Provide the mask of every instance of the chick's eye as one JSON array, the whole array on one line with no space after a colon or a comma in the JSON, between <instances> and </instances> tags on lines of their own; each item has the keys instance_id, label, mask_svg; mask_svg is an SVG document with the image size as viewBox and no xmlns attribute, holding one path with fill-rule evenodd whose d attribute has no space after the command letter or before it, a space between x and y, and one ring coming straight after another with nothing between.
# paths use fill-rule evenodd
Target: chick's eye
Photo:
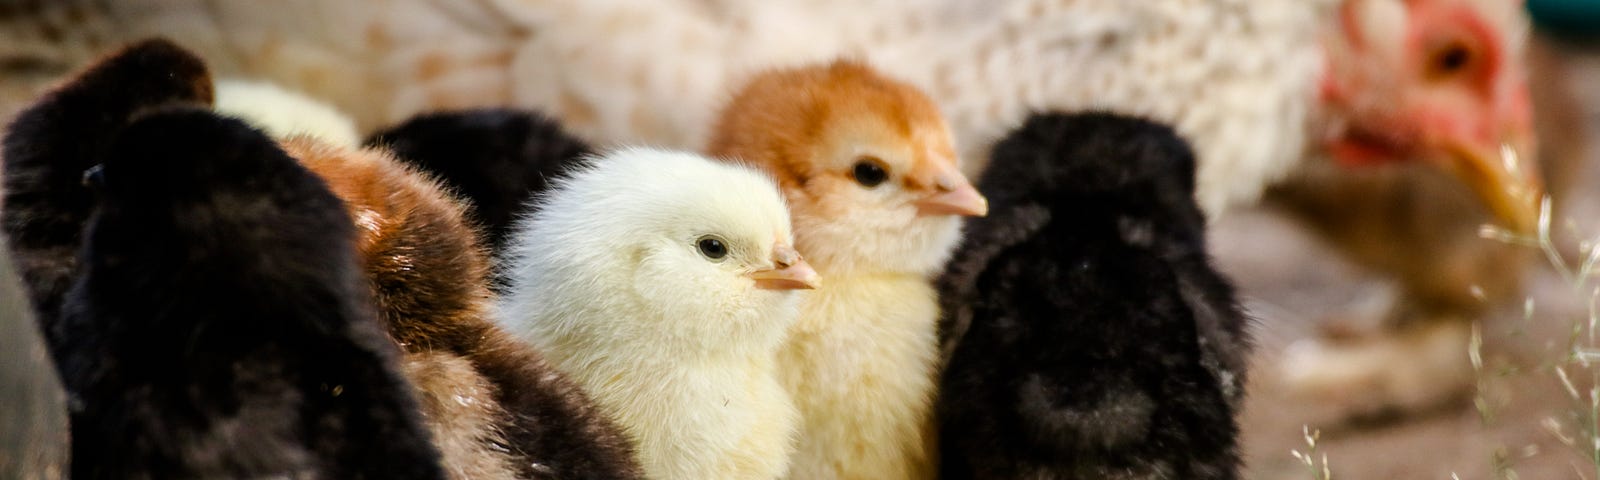
<instances>
[{"instance_id":1,"label":"chick's eye","mask_svg":"<svg viewBox=\"0 0 1600 480\"><path fill-rule=\"evenodd\" d=\"M84 186L95 189L99 189L104 187L105 182L103 170L103 166L98 164L89 168L83 173L81 181Z\"/></svg>"},{"instance_id":2,"label":"chick's eye","mask_svg":"<svg viewBox=\"0 0 1600 480\"><path fill-rule=\"evenodd\" d=\"M697 241L697 247L702 254L709 259L715 260L719 260L725 257L728 253L725 243L716 237L703 237Z\"/></svg>"},{"instance_id":3,"label":"chick's eye","mask_svg":"<svg viewBox=\"0 0 1600 480\"><path fill-rule=\"evenodd\" d=\"M881 161L871 156L859 158L853 167L852 173L855 180L864 187L871 188L876 186L887 180L888 174Z\"/></svg>"}]
</instances>

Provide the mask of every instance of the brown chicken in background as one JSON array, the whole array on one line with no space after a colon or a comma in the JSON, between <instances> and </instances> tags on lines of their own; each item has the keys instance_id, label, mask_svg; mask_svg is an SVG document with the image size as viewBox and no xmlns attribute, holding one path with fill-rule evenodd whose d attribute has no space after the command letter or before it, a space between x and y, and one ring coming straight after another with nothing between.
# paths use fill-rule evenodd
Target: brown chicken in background
<instances>
[{"instance_id":1,"label":"brown chicken in background","mask_svg":"<svg viewBox=\"0 0 1600 480\"><path fill-rule=\"evenodd\" d=\"M1303 341L1291 346L1279 371L1301 394L1338 404L1347 414L1359 417L1422 409L1467 396L1475 377L1464 347L1468 343L1472 324L1492 311L1522 302L1525 270L1538 258L1536 250L1481 234L1495 220L1471 190L1443 170L1416 163L1396 163L1370 168L1345 168L1328 162L1308 163L1292 177L1268 190L1265 203L1287 214L1353 263L1393 277L1396 294L1383 312L1346 312L1323 320L1320 341ZM1518 127L1529 146L1518 149L1526 171L1537 173L1553 201L1553 230L1562 230L1562 203L1590 151L1580 106L1550 38L1532 34L1523 64L1481 58L1485 53L1467 47L1464 58L1441 57L1435 68L1454 67L1468 72L1462 77L1441 76L1439 71L1423 71L1416 88L1446 90L1505 69L1519 75L1524 67L1529 84L1530 127ZM1572 239L1562 236L1552 239L1570 250ZM1537 132L1539 148L1531 148L1533 132Z\"/></svg>"}]
</instances>

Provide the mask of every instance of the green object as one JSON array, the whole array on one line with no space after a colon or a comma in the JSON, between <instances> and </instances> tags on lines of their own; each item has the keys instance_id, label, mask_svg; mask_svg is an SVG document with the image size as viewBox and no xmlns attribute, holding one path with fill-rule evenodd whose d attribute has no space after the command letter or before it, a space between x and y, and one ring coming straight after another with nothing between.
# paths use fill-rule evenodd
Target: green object
<instances>
[{"instance_id":1,"label":"green object","mask_svg":"<svg viewBox=\"0 0 1600 480\"><path fill-rule=\"evenodd\" d=\"M1526 7L1536 27L1559 35L1589 39L1600 39L1600 0L1527 0Z\"/></svg>"}]
</instances>

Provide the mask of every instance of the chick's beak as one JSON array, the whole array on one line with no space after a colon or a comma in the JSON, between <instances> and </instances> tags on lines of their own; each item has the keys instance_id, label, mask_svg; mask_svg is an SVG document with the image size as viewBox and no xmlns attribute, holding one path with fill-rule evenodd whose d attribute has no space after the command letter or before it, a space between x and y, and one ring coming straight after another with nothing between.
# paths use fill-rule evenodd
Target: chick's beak
<instances>
[{"instance_id":1,"label":"chick's beak","mask_svg":"<svg viewBox=\"0 0 1600 480\"><path fill-rule=\"evenodd\" d=\"M774 267L749 273L749 277L753 279L757 288L775 290L814 289L820 285L820 276L791 246L780 244L774 250L773 259Z\"/></svg>"},{"instance_id":2,"label":"chick's beak","mask_svg":"<svg viewBox=\"0 0 1600 480\"><path fill-rule=\"evenodd\" d=\"M1513 139L1496 145L1483 145L1465 141L1446 142L1444 150L1447 156L1444 168L1469 187L1503 226L1519 234L1532 234L1537 227L1543 191L1537 164L1534 157L1532 137L1530 133L1525 135L1512 135Z\"/></svg>"},{"instance_id":3,"label":"chick's beak","mask_svg":"<svg viewBox=\"0 0 1600 480\"><path fill-rule=\"evenodd\" d=\"M959 172L950 171L941 173L934 179L935 193L914 202L919 216L954 215L983 217L987 214L988 206L986 198Z\"/></svg>"}]
</instances>

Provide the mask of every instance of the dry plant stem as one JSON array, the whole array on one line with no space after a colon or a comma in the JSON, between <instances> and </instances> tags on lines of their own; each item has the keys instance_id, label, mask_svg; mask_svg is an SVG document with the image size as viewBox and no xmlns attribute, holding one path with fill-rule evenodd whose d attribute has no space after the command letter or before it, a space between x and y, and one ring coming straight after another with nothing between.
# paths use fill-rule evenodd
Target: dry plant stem
<instances>
[{"instance_id":1,"label":"dry plant stem","mask_svg":"<svg viewBox=\"0 0 1600 480\"><path fill-rule=\"evenodd\" d=\"M1553 417L1547 418L1543 425L1561 442L1588 460L1595 479L1600 479L1600 386L1581 391L1573 381L1568 369L1574 367L1588 372L1590 385L1600 384L1600 377L1594 368L1593 362L1600 359L1600 345L1595 341L1600 324L1600 288L1592 284L1596 265L1600 263L1600 238L1581 242L1579 251L1583 257L1575 267L1557 249L1551 234L1551 199L1545 196L1541 202L1536 235L1533 239L1490 226L1480 228L1481 237L1537 248L1545 255L1551 266L1571 288L1572 295L1585 295L1586 319L1574 319L1564 360L1553 368L1574 407L1566 413L1569 426ZM1477 349L1480 345L1475 329L1473 358L1475 368L1481 361ZM1531 298L1525 306L1525 314L1531 316ZM1567 428L1571 428L1572 435L1567 434Z\"/></svg>"},{"instance_id":2,"label":"dry plant stem","mask_svg":"<svg viewBox=\"0 0 1600 480\"><path fill-rule=\"evenodd\" d=\"M1320 437L1320 430L1311 430L1308 425L1302 425L1304 439L1308 448L1305 454L1296 449L1291 449L1291 454L1304 465L1313 480L1332 480L1331 472L1326 453L1317 454L1317 442Z\"/></svg>"}]
</instances>

